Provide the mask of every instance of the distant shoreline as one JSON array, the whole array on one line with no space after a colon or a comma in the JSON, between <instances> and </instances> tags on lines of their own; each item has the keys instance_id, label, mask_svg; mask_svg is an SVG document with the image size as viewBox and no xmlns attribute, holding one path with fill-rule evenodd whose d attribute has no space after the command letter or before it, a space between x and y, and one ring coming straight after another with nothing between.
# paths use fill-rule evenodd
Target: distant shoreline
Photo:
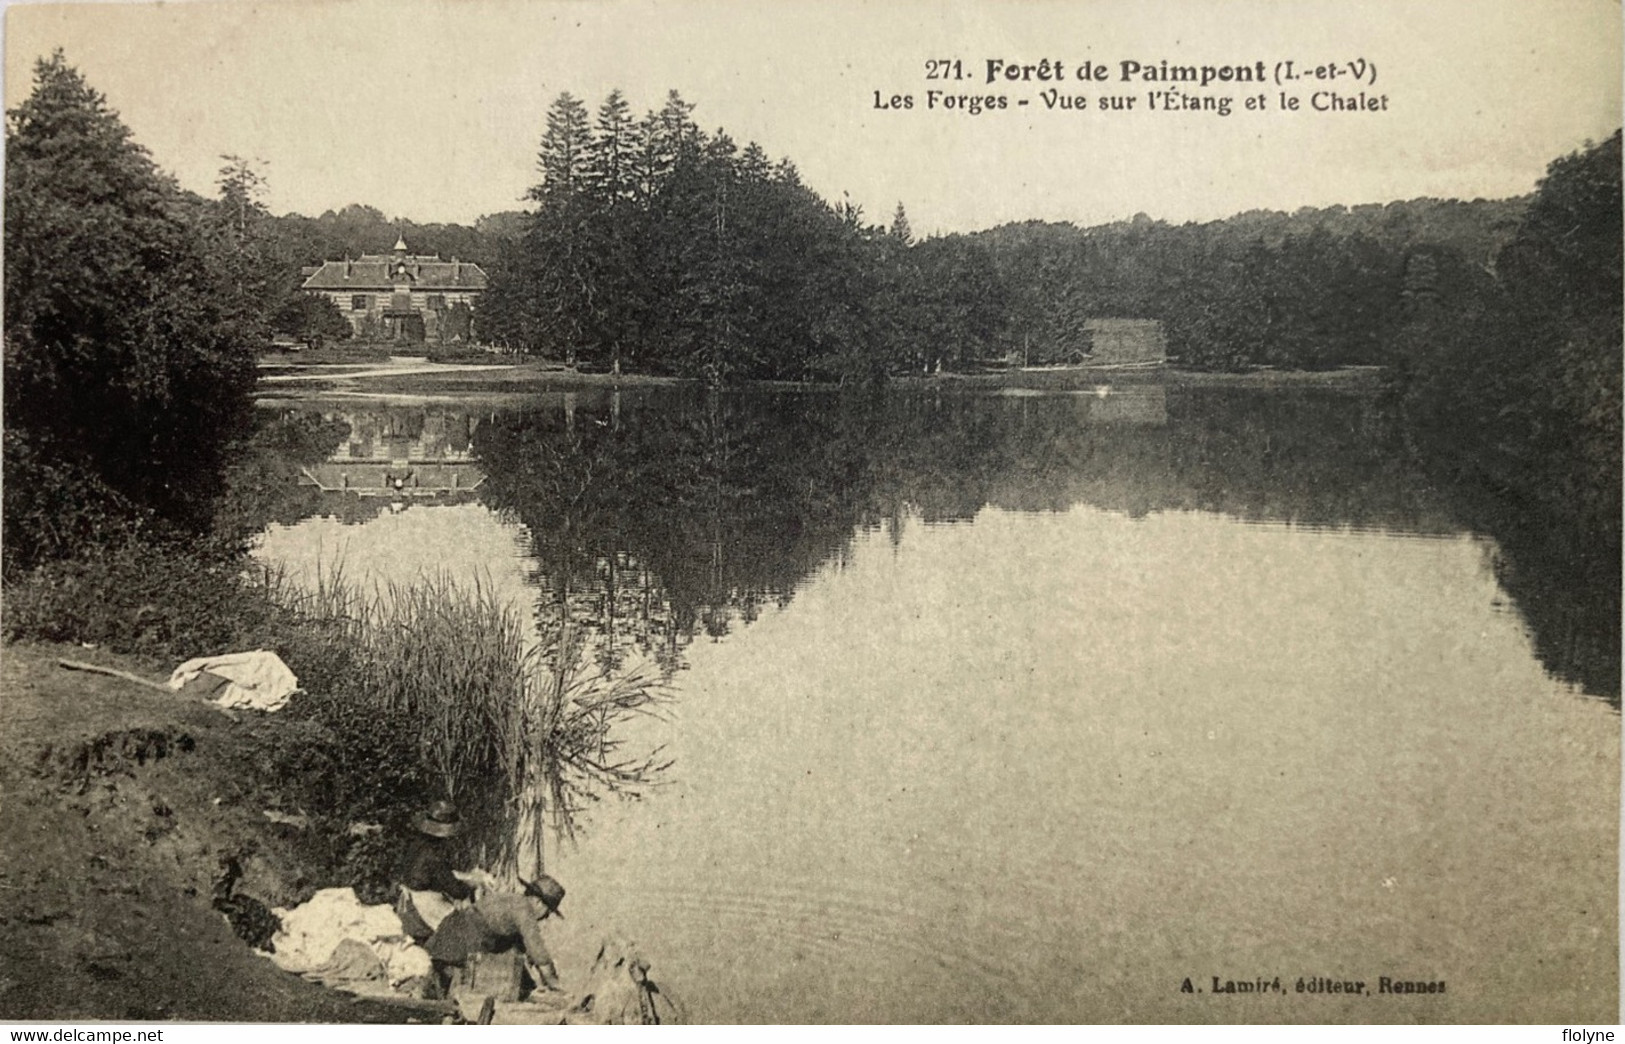
<instances>
[{"instance_id":1,"label":"distant shoreline","mask_svg":"<svg viewBox=\"0 0 1625 1044\"><path fill-rule=\"evenodd\" d=\"M657 375L589 373L564 369L554 362L483 363L307 364L291 361L268 364L261 362L262 379L255 396L262 401L302 400L316 395L367 398L383 397L537 393L678 386L694 383L693 379ZM1264 368L1238 372L1200 371L1167 366L1150 368L1077 367L891 378L888 387L910 390L964 390L1027 389L1037 391L1074 391L1106 385L1162 384L1175 386L1274 387L1376 388L1385 369L1377 366L1345 367L1321 372ZM737 386L742 388L836 391L834 384L750 381Z\"/></svg>"},{"instance_id":2,"label":"distant shoreline","mask_svg":"<svg viewBox=\"0 0 1625 1044\"><path fill-rule=\"evenodd\" d=\"M1380 381L1385 368L1378 366L1345 367L1319 371L1260 368L1244 371L1209 371L1164 366L1153 368L1076 367L900 378L893 380L898 387L915 388L952 387L999 389L1011 388L1061 391L1085 389L1102 385L1159 384L1175 386L1280 387L1323 387L1352 388L1375 387Z\"/></svg>"}]
</instances>

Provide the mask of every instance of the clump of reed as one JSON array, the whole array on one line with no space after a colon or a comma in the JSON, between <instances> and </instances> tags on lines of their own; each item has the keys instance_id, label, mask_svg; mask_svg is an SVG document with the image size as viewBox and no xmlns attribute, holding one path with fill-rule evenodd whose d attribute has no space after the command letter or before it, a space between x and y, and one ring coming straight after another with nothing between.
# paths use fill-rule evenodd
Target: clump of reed
<instances>
[{"instance_id":1,"label":"clump of reed","mask_svg":"<svg viewBox=\"0 0 1625 1044\"><path fill-rule=\"evenodd\" d=\"M306 679L307 688L324 685L328 719L346 731L387 732L395 750L405 745L434 789L458 803L483 839L487 861L497 869L516 869L523 847L539 867L543 817L559 837L574 838L578 814L607 794L634 798L659 781L670 764L657 750L641 755L628 754L617 727L632 717L658 713L667 695L660 675L643 668L611 675L594 666L577 631L559 627L550 642L535 639L520 611L500 598L487 580L460 581L445 575L425 575L409 583L385 583L365 593L334 567L302 586L275 572L266 581L275 599L310 624L311 632L344 651L333 665L343 676ZM369 741L357 749L377 749Z\"/></svg>"},{"instance_id":2,"label":"clump of reed","mask_svg":"<svg viewBox=\"0 0 1625 1044\"><path fill-rule=\"evenodd\" d=\"M638 715L658 715L666 694L656 670L646 664L616 675L592 664L585 654L577 632L568 627L548 649L531 678L540 688L535 693L531 747L539 754L538 763L548 791L547 807L557 834L573 838L575 816L606 794L636 798L649 783L660 779L672 763L659 747L642 754L628 754L616 725Z\"/></svg>"},{"instance_id":3,"label":"clump of reed","mask_svg":"<svg viewBox=\"0 0 1625 1044\"><path fill-rule=\"evenodd\" d=\"M382 719L409 730L427 767L433 771L448 794L455 795L499 776L511 787L519 781L525 759L522 718L529 684L530 666L520 614L497 599L486 583L460 584L442 575L424 577L411 584L388 583L360 604L357 633L360 653L358 697Z\"/></svg>"}]
</instances>

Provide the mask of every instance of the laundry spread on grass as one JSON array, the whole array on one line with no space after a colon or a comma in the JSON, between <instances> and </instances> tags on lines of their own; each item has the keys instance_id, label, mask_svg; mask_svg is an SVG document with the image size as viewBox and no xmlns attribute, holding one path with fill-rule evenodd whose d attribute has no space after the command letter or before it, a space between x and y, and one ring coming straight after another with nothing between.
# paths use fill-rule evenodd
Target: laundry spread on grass
<instances>
[{"instance_id":1,"label":"laundry spread on grass","mask_svg":"<svg viewBox=\"0 0 1625 1044\"><path fill-rule=\"evenodd\" d=\"M298 679L276 653L264 650L190 659L175 669L168 682L169 689L211 700L219 707L250 709L269 713L281 710L299 689Z\"/></svg>"}]
</instances>

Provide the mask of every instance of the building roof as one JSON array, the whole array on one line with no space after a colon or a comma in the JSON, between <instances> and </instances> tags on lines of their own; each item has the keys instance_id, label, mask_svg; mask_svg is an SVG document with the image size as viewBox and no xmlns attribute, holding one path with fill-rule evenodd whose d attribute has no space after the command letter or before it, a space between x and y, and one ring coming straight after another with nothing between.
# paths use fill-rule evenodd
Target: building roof
<instances>
[{"instance_id":1,"label":"building roof","mask_svg":"<svg viewBox=\"0 0 1625 1044\"><path fill-rule=\"evenodd\" d=\"M305 290L329 290L384 291L394 289L397 284L392 275L398 265L404 266L405 280L413 289L434 290L484 290L487 286L488 276L476 263L442 260L436 255L400 255L365 255L359 260L327 261L301 284Z\"/></svg>"}]
</instances>

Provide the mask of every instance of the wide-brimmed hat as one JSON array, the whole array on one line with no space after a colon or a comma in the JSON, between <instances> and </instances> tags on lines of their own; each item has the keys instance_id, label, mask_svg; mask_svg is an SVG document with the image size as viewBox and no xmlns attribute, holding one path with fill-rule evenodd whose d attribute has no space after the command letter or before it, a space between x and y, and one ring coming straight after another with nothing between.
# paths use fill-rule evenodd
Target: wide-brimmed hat
<instances>
[{"instance_id":1,"label":"wide-brimmed hat","mask_svg":"<svg viewBox=\"0 0 1625 1044\"><path fill-rule=\"evenodd\" d=\"M430 805L425 815L417 821L416 828L420 833L439 838L451 838L461 833L462 826L455 806L450 801L440 800Z\"/></svg>"},{"instance_id":2,"label":"wide-brimmed hat","mask_svg":"<svg viewBox=\"0 0 1625 1044\"><path fill-rule=\"evenodd\" d=\"M563 916L558 907L565 895L565 889L557 880L542 872L535 880L529 881L522 878L519 879L526 895L540 900L547 906L550 913L559 917Z\"/></svg>"}]
</instances>

